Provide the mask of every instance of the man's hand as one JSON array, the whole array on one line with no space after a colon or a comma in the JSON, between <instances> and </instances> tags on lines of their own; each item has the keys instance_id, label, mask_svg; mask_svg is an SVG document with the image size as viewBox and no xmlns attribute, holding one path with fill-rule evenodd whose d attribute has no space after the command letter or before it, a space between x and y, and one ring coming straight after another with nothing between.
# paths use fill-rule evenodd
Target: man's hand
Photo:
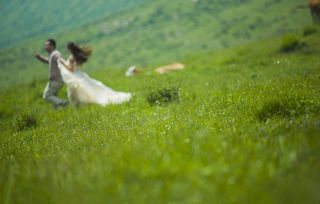
<instances>
[{"instance_id":1,"label":"man's hand","mask_svg":"<svg viewBox=\"0 0 320 204\"><path fill-rule=\"evenodd\" d=\"M49 61L47 57L43 57L38 53L37 52L34 56L39 60L44 63L47 63L48 65Z\"/></svg>"}]
</instances>

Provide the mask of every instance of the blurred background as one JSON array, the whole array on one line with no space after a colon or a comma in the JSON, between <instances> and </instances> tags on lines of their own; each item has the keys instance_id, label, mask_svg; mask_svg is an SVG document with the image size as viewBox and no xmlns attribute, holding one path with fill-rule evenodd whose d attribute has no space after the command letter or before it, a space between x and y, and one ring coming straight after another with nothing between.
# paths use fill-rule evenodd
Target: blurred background
<instances>
[{"instance_id":1,"label":"blurred background","mask_svg":"<svg viewBox=\"0 0 320 204\"><path fill-rule=\"evenodd\" d=\"M97 0L93 1L73 0L17 0L9 1L1 0L0 5L1 16L0 29L0 68L2 73L0 77L0 85L9 86L13 84L26 82L35 79L47 77L47 71L41 63L34 59L34 53L39 52L46 54L43 49L43 44L49 37L57 40L59 50L67 57L65 46L67 42L73 41L82 45L88 45L92 47L95 53L85 68L88 73L95 70L112 68L119 69L126 69L130 66L135 65L141 67L156 67L160 65L176 62L187 56L208 52L246 43L259 39L295 30L311 23L311 19L308 9L295 9L296 5L309 3L305 0L168 0Z\"/></svg>"}]
</instances>

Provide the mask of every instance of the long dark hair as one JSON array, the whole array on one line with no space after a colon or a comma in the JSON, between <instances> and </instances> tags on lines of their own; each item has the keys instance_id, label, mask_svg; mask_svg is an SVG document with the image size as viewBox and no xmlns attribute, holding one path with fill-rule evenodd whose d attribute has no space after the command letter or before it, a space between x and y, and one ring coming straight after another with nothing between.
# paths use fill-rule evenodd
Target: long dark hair
<instances>
[{"instance_id":1,"label":"long dark hair","mask_svg":"<svg viewBox=\"0 0 320 204\"><path fill-rule=\"evenodd\" d=\"M87 61L92 54L92 49L89 47L81 47L75 43L73 42L71 42L67 44L67 47L71 52L74 57L75 61L78 65L81 65Z\"/></svg>"}]
</instances>

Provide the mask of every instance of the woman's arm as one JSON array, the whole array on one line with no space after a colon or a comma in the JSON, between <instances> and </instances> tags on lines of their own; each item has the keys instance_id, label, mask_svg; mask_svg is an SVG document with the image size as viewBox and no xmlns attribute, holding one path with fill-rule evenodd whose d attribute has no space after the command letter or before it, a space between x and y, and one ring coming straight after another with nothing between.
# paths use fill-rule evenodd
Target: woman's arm
<instances>
[{"instance_id":1,"label":"woman's arm","mask_svg":"<svg viewBox=\"0 0 320 204\"><path fill-rule=\"evenodd\" d=\"M62 65L72 72L74 71L73 63L69 57L69 62L71 63L67 64L66 61L62 58L60 58L59 61Z\"/></svg>"}]
</instances>

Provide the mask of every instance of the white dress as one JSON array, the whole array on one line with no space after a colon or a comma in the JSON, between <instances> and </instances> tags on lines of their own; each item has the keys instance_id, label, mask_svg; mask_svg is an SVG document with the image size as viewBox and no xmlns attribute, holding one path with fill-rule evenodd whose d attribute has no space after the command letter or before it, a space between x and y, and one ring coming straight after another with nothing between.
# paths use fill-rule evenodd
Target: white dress
<instances>
[{"instance_id":1,"label":"white dress","mask_svg":"<svg viewBox=\"0 0 320 204\"><path fill-rule=\"evenodd\" d=\"M58 66L60 70L61 75L64 81L68 88L67 93L68 91L68 96L70 103L74 105L74 106L78 106L82 104L96 104L104 106L111 104L118 104L126 102L131 99L131 93L127 93L115 91L112 89L106 86L101 82L89 77L86 73L80 71L80 66L76 65L76 63L73 64L74 70L73 72L69 70L63 65L58 61ZM70 58L64 63L70 64Z\"/></svg>"}]
</instances>

